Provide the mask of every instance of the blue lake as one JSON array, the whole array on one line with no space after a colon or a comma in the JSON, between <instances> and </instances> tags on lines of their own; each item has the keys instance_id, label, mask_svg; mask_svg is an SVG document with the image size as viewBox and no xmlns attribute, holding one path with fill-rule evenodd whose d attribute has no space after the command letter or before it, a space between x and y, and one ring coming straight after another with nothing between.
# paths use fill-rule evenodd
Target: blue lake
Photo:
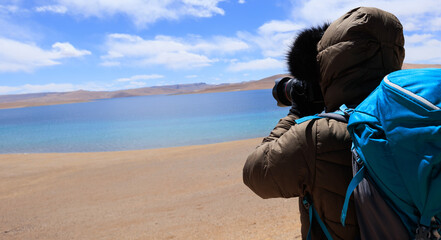
<instances>
[{"instance_id":1,"label":"blue lake","mask_svg":"<svg viewBox=\"0 0 441 240\"><path fill-rule=\"evenodd\" d=\"M262 90L202 94L180 95L158 95L100 100L94 102L0 110L0 153L72 152L115 151L158 148L213 143L267 136L279 119L287 114L288 109L277 107L275 101L272 97L270 89Z\"/></svg>"}]
</instances>

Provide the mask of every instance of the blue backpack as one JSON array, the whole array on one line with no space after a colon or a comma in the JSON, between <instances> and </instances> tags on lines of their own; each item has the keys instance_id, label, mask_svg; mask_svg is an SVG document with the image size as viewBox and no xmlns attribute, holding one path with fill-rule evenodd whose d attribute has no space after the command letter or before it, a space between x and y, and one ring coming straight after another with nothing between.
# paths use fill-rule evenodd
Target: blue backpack
<instances>
[{"instance_id":1,"label":"blue backpack","mask_svg":"<svg viewBox=\"0 0 441 240\"><path fill-rule=\"evenodd\" d=\"M439 225L441 221L441 69L412 69L396 71L385 77L377 89L352 111L349 118L348 129L353 141L353 152L360 169L354 177L348 189L346 199L348 200L354 187L364 178L374 187L399 217L407 230L410 239L439 239ZM345 203L342 215L342 223L344 224L347 203Z\"/></svg>"},{"instance_id":2,"label":"blue backpack","mask_svg":"<svg viewBox=\"0 0 441 240\"><path fill-rule=\"evenodd\" d=\"M344 226L350 196L353 192L362 239L440 239L441 209L441 69L410 69L396 71L386 76L378 87L360 104L354 109L344 109L338 113L349 119L347 127L353 142L353 159L354 177L348 187L345 201L342 212L341 221ZM334 117L335 113L327 113L300 119L299 123L310 119L327 117L345 121L340 118ZM327 232L326 228L321 224L322 229Z\"/></svg>"}]
</instances>

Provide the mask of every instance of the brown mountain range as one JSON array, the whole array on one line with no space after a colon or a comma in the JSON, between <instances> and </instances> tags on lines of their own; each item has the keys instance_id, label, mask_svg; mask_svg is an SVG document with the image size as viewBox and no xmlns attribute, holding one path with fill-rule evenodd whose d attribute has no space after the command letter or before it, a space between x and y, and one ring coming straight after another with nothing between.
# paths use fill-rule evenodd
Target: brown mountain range
<instances>
[{"instance_id":1,"label":"brown mountain range","mask_svg":"<svg viewBox=\"0 0 441 240\"><path fill-rule=\"evenodd\" d=\"M188 94L207 93L218 92L239 91L263 89L269 89L273 87L275 79L290 75L286 74L279 74L259 80L236 83L215 85L211 85L203 83L173 85L132 89L113 91L90 91L80 90L71 92L49 93L20 94L16 95L6 95L0 96L0 109L11 108L16 108L36 106L84 102L102 99L150 95L167 94ZM402 69L419 68L441 68L441 64L432 65L422 64L404 64Z\"/></svg>"}]
</instances>

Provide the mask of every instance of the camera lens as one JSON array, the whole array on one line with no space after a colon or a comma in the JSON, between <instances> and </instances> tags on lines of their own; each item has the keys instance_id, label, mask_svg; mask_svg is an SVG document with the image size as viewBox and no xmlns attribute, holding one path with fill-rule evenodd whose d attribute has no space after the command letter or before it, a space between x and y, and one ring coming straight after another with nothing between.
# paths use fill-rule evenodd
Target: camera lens
<instances>
[{"instance_id":1,"label":"camera lens","mask_svg":"<svg viewBox=\"0 0 441 240\"><path fill-rule=\"evenodd\" d=\"M292 100L290 92L293 83L293 79L289 77L283 77L285 78L280 78L275 80L275 84L272 91L273 96L277 101L277 105L281 107L285 107L293 105L292 104Z\"/></svg>"}]
</instances>

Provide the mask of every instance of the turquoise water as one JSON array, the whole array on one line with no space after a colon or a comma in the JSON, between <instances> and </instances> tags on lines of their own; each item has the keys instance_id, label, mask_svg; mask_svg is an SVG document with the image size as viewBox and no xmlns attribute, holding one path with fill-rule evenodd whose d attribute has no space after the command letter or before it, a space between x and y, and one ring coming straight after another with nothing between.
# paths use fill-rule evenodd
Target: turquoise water
<instances>
[{"instance_id":1,"label":"turquoise water","mask_svg":"<svg viewBox=\"0 0 441 240\"><path fill-rule=\"evenodd\" d=\"M185 95L165 95L147 96L101 100L94 102L0 110L0 153L72 152L88 152L145 149L213 143L267 136L280 118L286 115L288 109L277 107L269 89L265 90Z\"/></svg>"}]
</instances>

